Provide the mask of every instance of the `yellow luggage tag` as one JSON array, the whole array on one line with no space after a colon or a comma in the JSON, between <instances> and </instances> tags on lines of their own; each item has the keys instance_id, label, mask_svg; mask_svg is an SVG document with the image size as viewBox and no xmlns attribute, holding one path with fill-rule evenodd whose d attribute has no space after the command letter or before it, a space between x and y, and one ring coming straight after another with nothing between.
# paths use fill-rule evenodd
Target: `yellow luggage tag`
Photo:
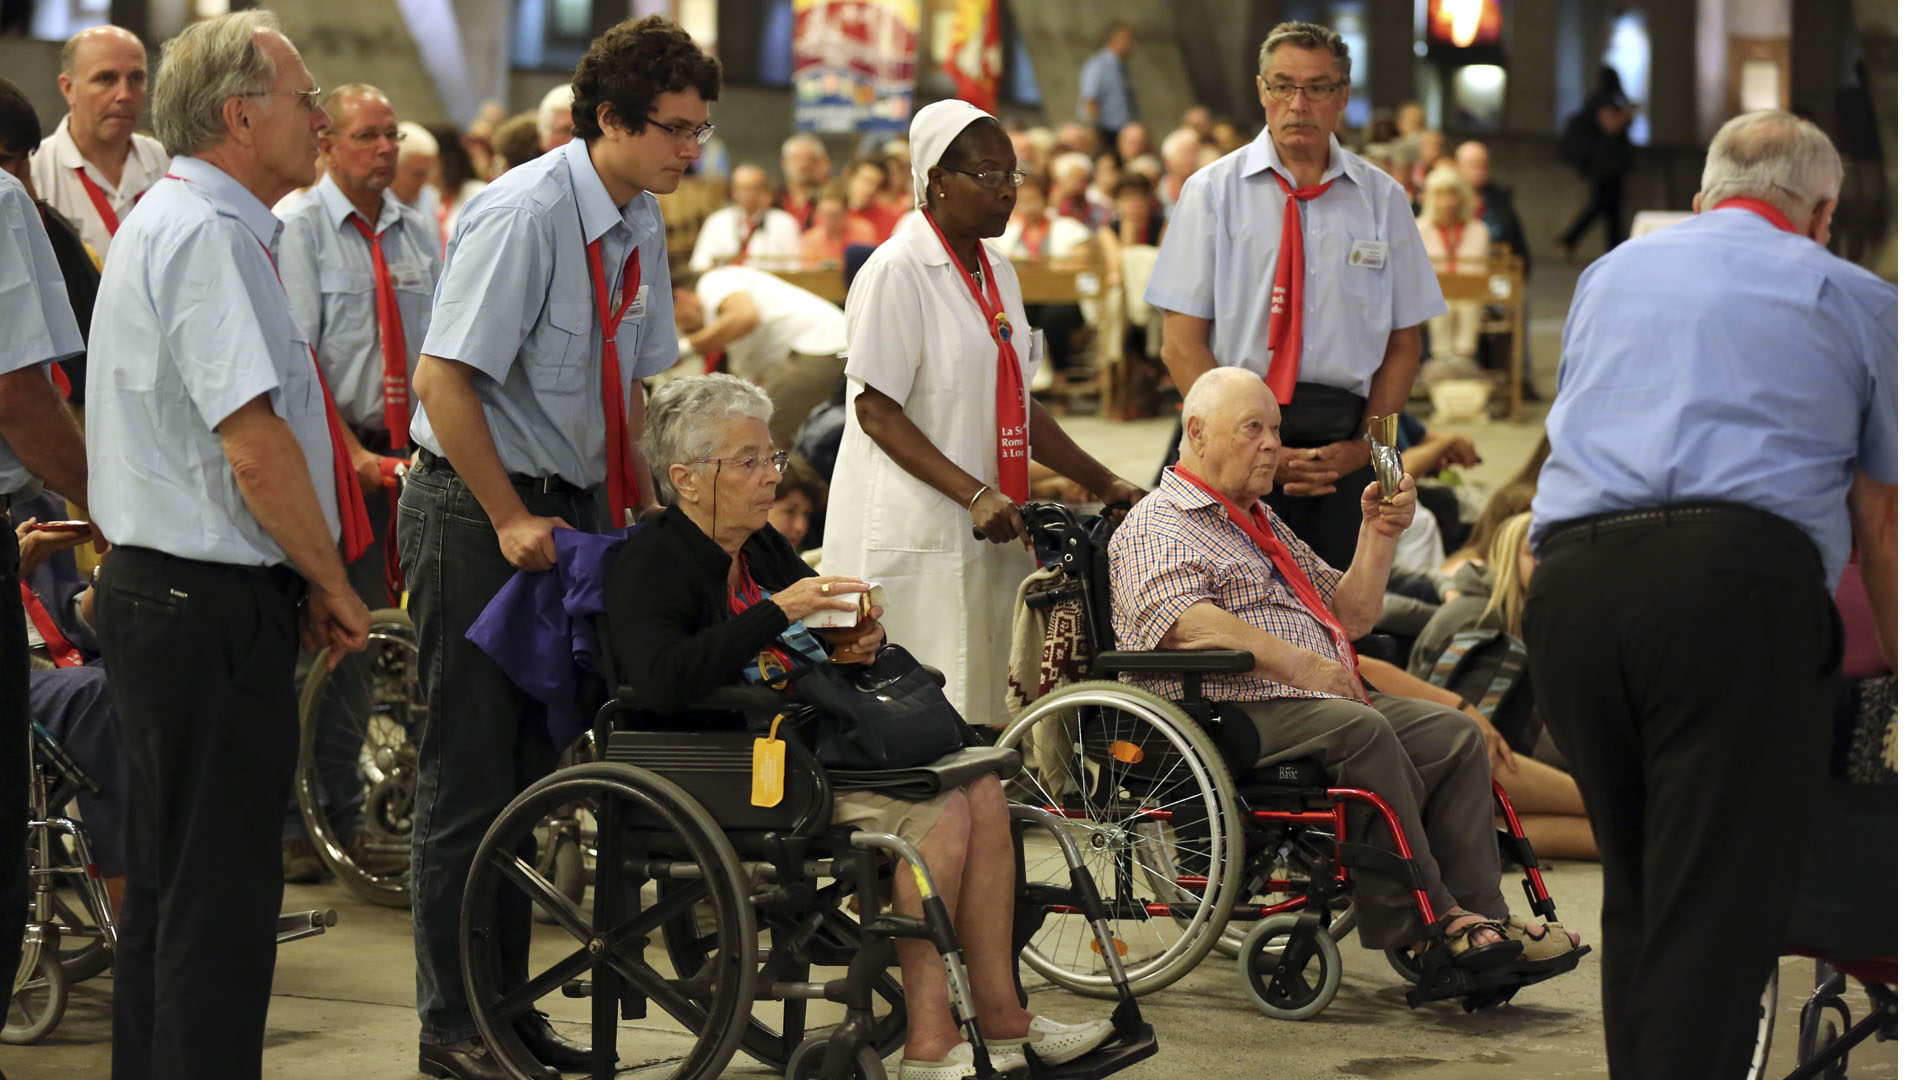
<instances>
[{"instance_id":1,"label":"yellow luggage tag","mask_svg":"<svg viewBox=\"0 0 1920 1080\"><path fill-rule=\"evenodd\" d=\"M754 740L751 794L752 806L767 808L779 805L784 799L785 742L776 738L778 728L783 716L776 715L767 735Z\"/></svg>"}]
</instances>

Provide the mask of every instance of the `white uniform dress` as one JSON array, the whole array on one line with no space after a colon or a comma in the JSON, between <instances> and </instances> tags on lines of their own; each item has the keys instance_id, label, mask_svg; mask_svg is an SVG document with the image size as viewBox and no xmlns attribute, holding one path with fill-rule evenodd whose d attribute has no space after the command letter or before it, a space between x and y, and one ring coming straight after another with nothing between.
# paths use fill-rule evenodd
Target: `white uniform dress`
<instances>
[{"instance_id":1,"label":"white uniform dress","mask_svg":"<svg viewBox=\"0 0 1920 1080\"><path fill-rule=\"evenodd\" d=\"M848 419L831 483L821 571L861 578L886 587L885 625L889 638L946 675L946 694L970 723L1006 724L1005 694L1016 590L1035 562L1019 543L997 544L973 539L969 512L908 473L877 445L856 420L852 402L868 385L899 402L908 418L955 464L997 489L995 399L998 352L979 307L924 214L916 211L895 235L877 248L852 285L849 301ZM1013 328L1013 343L1022 355L1022 382L1030 385L1035 363L1017 277L1007 258L988 244L985 251Z\"/></svg>"}]
</instances>

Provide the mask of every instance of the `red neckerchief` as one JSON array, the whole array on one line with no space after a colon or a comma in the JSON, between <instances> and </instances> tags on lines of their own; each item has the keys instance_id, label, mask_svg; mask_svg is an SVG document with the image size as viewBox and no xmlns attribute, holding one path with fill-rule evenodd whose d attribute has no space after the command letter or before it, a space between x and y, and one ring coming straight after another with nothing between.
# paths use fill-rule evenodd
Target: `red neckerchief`
<instances>
[{"instance_id":1,"label":"red neckerchief","mask_svg":"<svg viewBox=\"0 0 1920 1080\"><path fill-rule=\"evenodd\" d=\"M739 250L732 261L732 265L743 265L747 258L749 244L756 234L762 222L752 222L741 239Z\"/></svg>"},{"instance_id":2,"label":"red neckerchief","mask_svg":"<svg viewBox=\"0 0 1920 1080\"><path fill-rule=\"evenodd\" d=\"M1012 342L1013 327L1000 295L985 247L975 240L977 257L984 281L986 293L961 266L951 246L925 209L927 226L934 232L982 313L998 351L996 392L997 474L999 490L1017 504L1028 500L1028 425L1026 391L1018 354Z\"/></svg>"},{"instance_id":3,"label":"red neckerchief","mask_svg":"<svg viewBox=\"0 0 1920 1080\"><path fill-rule=\"evenodd\" d=\"M86 168L83 164L75 169L84 188L109 234L110 238L117 233L119 219L103 189L93 180L87 172ZM133 201L137 204L142 195L136 194Z\"/></svg>"},{"instance_id":4,"label":"red neckerchief","mask_svg":"<svg viewBox=\"0 0 1920 1080\"><path fill-rule=\"evenodd\" d=\"M1452 273L1457 270L1457 255L1464 233L1464 223L1449 225L1436 223L1436 228L1446 255L1447 272Z\"/></svg>"},{"instance_id":5,"label":"red neckerchief","mask_svg":"<svg viewBox=\"0 0 1920 1080\"><path fill-rule=\"evenodd\" d=\"M310 342L309 351L321 389L332 453L337 508L342 530L345 561L350 563L358 560L373 543L373 534L361 487L345 443L344 431L330 388ZM284 291L284 282L280 280L276 259L264 243L259 245L267 256ZM191 180L168 172L163 178L192 184Z\"/></svg>"},{"instance_id":6,"label":"red neckerchief","mask_svg":"<svg viewBox=\"0 0 1920 1080\"><path fill-rule=\"evenodd\" d=\"M22 582L19 586L20 595L27 614L45 644L50 658L55 665L63 668L84 666L85 660L77 647L61 633L57 623L34 592L26 583Z\"/></svg>"},{"instance_id":7,"label":"red neckerchief","mask_svg":"<svg viewBox=\"0 0 1920 1080\"><path fill-rule=\"evenodd\" d=\"M1304 245L1299 202L1313 200L1326 192L1337 177L1312 186L1297 189L1276 169L1273 173L1282 191L1285 204L1282 233L1271 300L1271 316L1268 343L1272 358L1266 380L1280 405L1289 404L1298 381L1303 333L1303 306L1300 295L1305 286Z\"/></svg>"},{"instance_id":8,"label":"red neckerchief","mask_svg":"<svg viewBox=\"0 0 1920 1080\"><path fill-rule=\"evenodd\" d=\"M799 222L803 230L811 227L814 208L813 200L809 199L803 200L797 198L795 192L790 189L783 196L783 209Z\"/></svg>"},{"instance_id":9,"label":"red neckerchief","mask_svg":"<svg viewBox=\"0 0 1920 1080\"><path fill-rule=\"evenodd\" d=\"M586 245L594 303L602 332L600 378L606 440L607 474L607 493L612 526L617 529L625 524L625 512L638 503L639 493L636 473L631 454L626 393L622 383L617 345L617 330L634 300L641 282L638 244L629 253L622 271L622 299L617 313L610 310L608 289L605 283L601 239Z\"/></svg>"},{"instance_id":10,"label":"red neckerchief","mask_svg":"<svg viewBox=\"0 0 1920 1080\"><path fill-rule=\"evenodd\" d=\"M409 385L407 345L397 298L396 286L385 257L381 240L385 230L378 233L355 211L347 218L369 244L375 287L375 312L382 358L382 390L384 419L388 430L389 445L382 450L407 446L411 407Z\"/></svg>"},{"instance_id":11,"label":"red neckerchief","mask_svg":"<svg viewBox=\"0 0 1920 1080\"><path fill-rule=\"evenodd\" d=\"M1726 209L1743 209L1759 215L1780 230L1796 235L1800 235L1783 213L1775 207L1758 199L1747 197L1734 197L1721 200L1712 209L1716 211Z\"/></svg>"},{"instance_id":12,"label":"red neckerchief","mask_svg":"<svg viewBox=\"0 0 1920 1080\"><path fill-rule=\"evenodd\" d=\"M767 597L764 589L752 578L745 555L742 551L737 557L740 567L742 584L738 589L728 589L727 605L730 616L739 616ZM781 671L791 671L801 666L789 651L777 645L769 644L761 649L760 656L771 656L773 663L761 666Z\"/></svg>"},{"instance_id":13,"label":"red neckerchief","mask_svg":"<svg viewBox=\"0 0 1920 1080\"><path fill-rule=\"evenodd\" d=\"M1181 464L1175 464L1175 473L1210 497L1226 511L1230 521L1263 551L1296 597L1329 635L1349 671L1358 679L1357 656L1344 628L1332 615L1304 570L1268 522L1264 509L1250 516ZM1370 702L1363 690L1361 700Z\"/></svg>"}]
</instances>

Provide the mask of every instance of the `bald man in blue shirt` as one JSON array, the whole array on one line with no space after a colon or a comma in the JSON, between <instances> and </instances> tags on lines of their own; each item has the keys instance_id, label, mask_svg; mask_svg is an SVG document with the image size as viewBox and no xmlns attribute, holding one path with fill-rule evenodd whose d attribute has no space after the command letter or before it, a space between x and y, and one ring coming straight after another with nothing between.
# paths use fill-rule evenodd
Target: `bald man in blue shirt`
<instances>
[{"instance_id":1,"label":"bald man in blue shirt","mask_svg":"<svg viewBox=\"0 0 1920 1080\"><path fill-rule=\"evenodd\" d=\"M1754 1004L1782 946L1802 848L1811 841L1808 805L1826 774L1842 641L1831 595L1854 547L1887 657L1895 658L1896 296L1894 287L1825 251L1843 171L1836 150L1815 126L1772 110L1730 120L1711 144L1693 219L1616 249L1581 276L1565 328L1559 395L1547 423L1553 451L1540 476L1531 536L1539 555L1523 620L1540 705L1583 793L1604 866L1603 999L1613 1080L1714 1080L1745 1075L1754 1043Z\"/></svg>"}]
</instances>

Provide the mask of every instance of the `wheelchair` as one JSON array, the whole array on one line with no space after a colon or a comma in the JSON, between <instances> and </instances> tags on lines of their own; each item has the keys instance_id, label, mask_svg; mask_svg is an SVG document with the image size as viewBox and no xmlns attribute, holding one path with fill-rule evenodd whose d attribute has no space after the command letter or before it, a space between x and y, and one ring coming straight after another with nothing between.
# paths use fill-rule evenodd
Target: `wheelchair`
<instances>
[{"instance_id":1,"label":"wheelchair","mask_svg":"<svg viewBox=\"0 0 1920 1080\"><path fill-rule=\"evenodd\" d=\"M805 717L793 698L765 687L725 687L678 721L647 714L623 687L595 714L585 762L558 769L517 796L490 826L467 880L461 914L464 989L482 1041L497 1060L520 1077L542 1074L515 1022L535 1008L591 1026L592 1076L599 1080L636 1071L677 1080L713 1080L739 1050L791 1080L883 1080L883 1058L905 1045L905 992L891 975L897 938L928 939L943 958L951 1006L973 1052L977 1080L1019 1075L994 1071L979 1029L955 927L917 850L897 836L830 825L835 788L863 788L916 799L1016 767L1016 754L984 745L970 746L926 768L869 773L828 772L794 733ZM1042 1080L1098 1080L1157 1053L1154 1031L1141 1017L1116 945L1105 945L1115 1033L1103 1046L1065 1065L1048 1066L1029 1055L1029 1075ZM554 821L580 821L589 899L583 906L561 892L534 865ZM1092 880L1059 818L1016 804L1012 818L1051 832L1094 940L1111 943ZM507 970L499 943L527 932L510 894L523 894L564 932L563 944L536 937L527 969ZM755 803L755 741L770 738L776 718L785 756L772 806ZM895 859L922 896L922 917L883 913L885 874ZM837 1023L809 1028L807 1006L816 999L842 1007ZM655 1009L687 1032L683 1039L639 1027ZM755 1002L779 1002L777 1017L754 1009Z\"/></svg>"},{"instance_id":2,"label":"wheelchair","mask_svg":"<svg viewBox=\"0 0 1920 1080\"><path fill-rule=\"evenodd\" d=\"M84 824L59 813L81 793L100 794L99 786L45 728L30 720L31 758L28 834L30 897L20 962L13 982L0 1043L19 1045L37 1043L51 1034L63 1017L71 987L111 968L117 941L116 925L106 888L95 865ZM279 944L317 935L337 923L337 913L329 909L282 913L276 929Z\"/></svg>"},{"instance_id":3,"label":"wheelchair","mask_svg":"<svg viewBox=\"0 0 1920 1080\"><path fill-rule=\"evenodd\" d=\"M1009 786L1067 822L1102 889L1101 914L1116 924L1115 946L1135 994L1145 995L1174 984L1214 950L1236 957L1242 984L1261 1013L1299 1021L1318 1015L1336 996L1344 970L1337 943L1353 926L1351 869L1357 866L1395 881L1412 895L1429 948L1388 950L1389 965L1409 983L1408 1005L1458 998L1468 1011L1505 1003L1522 987L1571 969L1591 948L1582 944L1549 970L1468 972L1450 963L1443 932L1394 810L1373 791L1339 786L1311 759L1256 766L1258 738L1243 712L1201 696L1203 676L1252 671L1254 657L1245 651L1115 651L1103 520L1090 526L1063 506L1030 502L1022 515L1038 549L1058 555L1061 577L1026 598L1036 610L1070 601L1084 614L1089 680L1061 686L1032 703L999 735L998 746L1023 750L1022 775ZM1052 897L1021 961L1054 984L1088 995L1112 995L1113 984L1071 927L1052 925L1083 910L1060 890L1067 867L1030 862L1027 888ZM1496 782L1502 854L1524 870L1524 889L1535 916L1553 922L1556 910L1518 817ZM1349 820L1355 806L1376 812L1392 839L1392 849L1356 841ZM1177 703L1118 680L1124 674L1175 675L1185 688Z\"/></svg>"}]
</instances>

